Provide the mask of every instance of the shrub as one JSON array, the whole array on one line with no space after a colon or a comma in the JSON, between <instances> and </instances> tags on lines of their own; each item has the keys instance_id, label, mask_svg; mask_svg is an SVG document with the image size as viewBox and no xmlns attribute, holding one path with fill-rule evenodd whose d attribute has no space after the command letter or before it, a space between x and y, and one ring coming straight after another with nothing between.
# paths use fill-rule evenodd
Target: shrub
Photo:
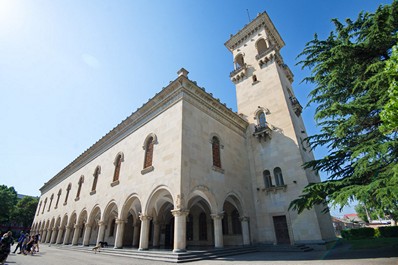
<instances>
[{"instance_id":1,"label":"shrub","mask_svg":"<svg viewBox=\"0 0 398 265\"><path fill-rule=\"evenodd\" d=\"M375 235L375 231L373 228L369 228L365 227L366 228L362 228L345 230L342 231L341 234L344 239L356 239L373 238Z\"/></svg>"},{"instance_id":2,"label":"shrub","mask_svg":"<svg viewBox=\"0 0 398 265\"><path fill-rule=\"evenodd\" d=\"M381 237L398 237L398 226L388 226L384 227L380 227L378 228Z\"/></svg>"}]
</instances>

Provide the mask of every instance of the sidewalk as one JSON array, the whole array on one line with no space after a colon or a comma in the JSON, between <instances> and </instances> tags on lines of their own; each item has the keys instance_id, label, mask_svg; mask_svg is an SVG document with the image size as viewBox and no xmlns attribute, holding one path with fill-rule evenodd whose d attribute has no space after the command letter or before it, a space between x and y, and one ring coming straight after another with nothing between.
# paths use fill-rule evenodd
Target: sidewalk
<instances>
[{"instance_id":1,"label":"sidewalk","mask_svg":"<svg viewBox=\"0 0 398 265\"><path fill-rule=\"evenodd\" d=\"M185 263L183 264L192 265L216 265L225 264L232 265L237 264L248 265L289 264L300 264L352 265L356 264L365 265L398 265L398 252L397 248L388 248L372 250L358 251L353 251L345 248L345 246L339 246L334 249L327 251L295 252L259 252L241 255L227 257L215 260L207 260ZM64 265L62 264L75 265L85 264L90 265L108 265L112 264L123 265L164 265L169 263L158 261L145 260L128 257L113 256L100 253L96 254L69 250L68 248L60 249L55 246L50 246L42 244L40 247L40 252L33 256L25 256L11 253L8 258L6 264L13 265Z\"/></svg>"}]
</instances>

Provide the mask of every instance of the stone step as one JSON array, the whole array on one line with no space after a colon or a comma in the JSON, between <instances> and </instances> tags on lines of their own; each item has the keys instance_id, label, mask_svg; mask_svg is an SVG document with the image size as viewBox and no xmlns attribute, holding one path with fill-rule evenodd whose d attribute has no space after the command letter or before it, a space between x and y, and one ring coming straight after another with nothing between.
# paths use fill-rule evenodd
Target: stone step
<instances>
[{"instance_id":1,"label":"stone step","mask_svg":"<svg viewBox=\"0 0 398 265\"><path fill-rule=\"evenodd\" d=\"M136 258L141 259L161 261L177 263L188 262L192 261L213 259L222 257L242 254L249 253L258 251L256 247L231 247L220 249L196 250L189 250L185 252L175 253L170 250L157 250L153 249L146 251L140 251L131 248L115 249L111 247L101 248L98 253L108 255L128 257ZM56 247L66 249L72 249L70 250L92 253L92 247L82 246L60 245L56 245Z\"/></svg>"},{"instance_id":2,"label":"stone step","mask_svg":"<svg viewBox=\"0 0 398 265\"><path fill-rule=\"evenodd\" d=\"M310 247L303 244L291 245L273 245L269 244L271 245L261 245L257 246L258 251L267 252L306 252L314 250Z\"/></svg>"}]
</instances>

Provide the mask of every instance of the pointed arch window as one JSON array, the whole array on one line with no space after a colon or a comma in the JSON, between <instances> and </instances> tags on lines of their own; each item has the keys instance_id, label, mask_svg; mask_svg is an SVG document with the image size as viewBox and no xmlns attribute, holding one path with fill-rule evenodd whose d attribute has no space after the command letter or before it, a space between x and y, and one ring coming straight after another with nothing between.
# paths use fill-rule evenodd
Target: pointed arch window
<instances>
[{"instance_id":1,"label":"pointed arch window","mask_svg":"<svg viewBox=\"0 0 398 265\"><path fill-rule=\"evenodd\" d=\"M97 166L94 172L93 177L93 181L92 188L90 194L90 195L95 194L96 190L96 186L97 186L98 179L100 172L101 169L100 166Z\"/></svg>"},{"instance_id":2,"label":"pointed arch window","mask_svg":"<svg viewBox=\"0 0 398 265\"><path fill-rule=\"evenodd\" d=\"M50 198L49 206L47 211L49 212L51 208L51 206L54 196L54 194L52 194Z\"/></svg>"},{"instance_id":3,"label":"pointed arch window","mask_svg":"<svg viewBox=\"0 0 398 265\"><path fill-rule=\"evenodd\" d=\"M82 185L84 182L84 176L82 175L79 180L78 183L78 187L76 196L75 201L79 200L81 191Z\"/></svg>"},{"instance_id":4,"label":"pointed arch window","mask_svg":"<svg viewBox=\"0 0 398 265\"><path fill-rule=\"evenodd\" d=\"M276 180L276 186L283 186L285 185L284 182L281 168L277 167L274 170L275 182Z\"/></svg>"},{"instance_id":5,"label":"pointed arch window","mask_svg":"<svg viewBox=\"0 0 398 265\"><path fill-rule=\"evenodd\" d=\"M145 154L144 165L144 169L152 166L153 156L153 152L154 140L152 136L148 138L145 147Z\"/></svg>"},{"instance_id":6,"label":"pointed arch window","mask_svg":"<svg viewBox=\"0 0 398 265\"><path fill-rule=\"evenodd\" d=\"M46 207L47 201L47 197L44 201L44 205L42 211L42 213L43 215Z\"/></svg>"},{"instance_id":7,"label":"pointed arch window","mask_svg":"<svg viewBox=\"0 0 398 265\"><path fill-rule=\"evenodd\" d=\"M57 195L57 201L56 199L55 209L59 208L58 207L59 200L62 192L62 189L60 189Z\"/></svg>"},{"instance_id":8,"label":"pointed arch window","mask_svg":"<svg viewBox=\"0 0 398 265\"><path fill-rule=\"evenodd\" d=\"M212 139L212 150L213 166L219 168L221 168L221 160L220 147L221 149L220 141L218 137L214 136Z\"/></svg>"},{"instance_id":9,"label":"pointed arch window","mask_svg":"<svg viewBox=\"0 0 398 265\"><path fill-rule=\"evenodd\" d=\"M266 116L264 112L263 111L259 113L258 118L258 125L262 128L266 127L267 122L266 121Z\"/></svg>"},{"instance_id":10,"label":"pointed arch window","mask_svg":"<svg viewBox=\"0 0 398 265\"><path fill-rule=\"evenodd\" d=\"M273 186L272 183L271 175L269 170L265 170L263 173L263 177L265 186L265 188L271 188Z\"/></svg>"},{"instance_id":11,"label":"pointed arch window","mask_svg":"<svg viewBox=\"0 0 398 265\"><path fill-rule=\"evenodd\" d=\"M112 181L111 186L114 186L119 184L120 173L121 165L124 160L124 156L123 153L120 152L116 157L114 162L115 170L114 168L113 183Z\"/></svg>"},{"instance_id":12,"label":"pointed arch window","mask_svg":"<svg viewBox=\"0 0 398 265\"><path fill-rule=\"evenodd\" d=\"M36 216L38 216L39 215L42 204L42 201L40 201L38 209Z\"/></svg>"},{"instance_id":13,"label":"pointed arch window","mask_svg":"<svg viewBox=\"0 0 398 265\"><path fill-rule=\"evenodd\" d=\"M71 187L72 186L70 182L68 186L67 186L65 199L64 204L65 205L67 205L67 203L69 195L71 188Z\"/></svg>"}]
</instances>

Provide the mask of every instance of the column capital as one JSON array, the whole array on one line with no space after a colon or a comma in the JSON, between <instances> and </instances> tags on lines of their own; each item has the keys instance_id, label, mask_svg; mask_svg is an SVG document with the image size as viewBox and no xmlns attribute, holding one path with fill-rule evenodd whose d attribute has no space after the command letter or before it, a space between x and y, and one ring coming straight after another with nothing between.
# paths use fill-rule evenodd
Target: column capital
<instances>
[{"instance_id":1,"label":"column capital","mask_svg":"<svg viewBox=\"0 0 398 265\"><path fill-rule=\"evenodd\" d=\"M99 221L98 224L98 226L105 226L106 225L104 221Z\"/></svg>"},{"instance_id":2,"label":"column capital","mask_svg":"<svg viewBox=\"0 0 398 265\"><path fill-rule=\"evenodd\" d=\"M172 215L175 217L183 216L187 216L189 214L189 210L175 209L176 210L171 210Z\"/></svg>"},{"instance_id":3,"label":"column capital","mask_svg":"<svg viewBox=\"0 0 398 265\"><path fill-rule=\"evenodd\" d=\"M141 221L148 221L152 220L152 217L147 215L142 215L142 213L139 217Z\"/></svg>"},{"instance_id":4,"label":"column capital","mask_svg":"<svg viewBox=\"0 0 398 265\"><path fill-rule=\"evenodd\" d=\"M74 227L76 229L78 229L82 227L81 225L77 224L75 224Z\"/></svg>"},{"instance_id":5,"label":"column capital","mask_svg":"<svg viewBox=\"0 0 398 265\"><path fill-rule=\"evenodd\" d=\"M248 222L249 221L249 217L247 216L243 216L238 219L242 222Z\"/></svg>"},{"instance_id":6,"label":"column capital","mask_svg":"<svg viewBox=\"0 0 398 265\"><path fill-rule=\"evenodd\" d=\"M223 219L224 216L224 212L222 212L213 214L210 215L213 220L219 219Z\"/></svg>"},{"instance_id":7,"label":"column capital","mask_svg":"<svg viewBox=\"0 0 398 265\"><path fill-rule=\"evenodd\" d=\"M115 219L115 223L119 225L119 224L126 223L126 221L122 219L117 219L119 218Z\"/></svg>"},{"instance_id":8,"label":"column capital","mask_svg":"<svg viewBox=\"0 0 398 265\"><path fill-rule=\"evenodd\" d=\"M91 228L92 226L93 225L86 223L88 224L85 224L86 229L87 228Z\"/></svg>"}]
</instances>

